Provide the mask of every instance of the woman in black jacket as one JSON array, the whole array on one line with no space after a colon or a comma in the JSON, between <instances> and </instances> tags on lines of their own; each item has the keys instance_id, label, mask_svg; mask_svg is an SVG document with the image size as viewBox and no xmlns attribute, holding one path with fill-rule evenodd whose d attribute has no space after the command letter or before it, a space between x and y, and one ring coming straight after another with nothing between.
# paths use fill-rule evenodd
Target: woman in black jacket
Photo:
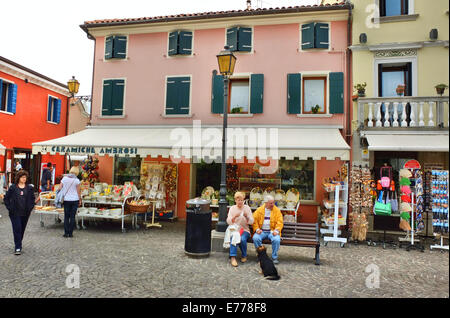
<instances>
[{"instance_id":1,"label":"woman in black jacket","mask_svg":"<svg viewBox=\"0 0 450 318\"><path fill-rule=\"evenodd\" d=\"M4 198L5 205L8 210L12 225L15 245L15 255L21 255L22 249L22 242L26 226L30 215L35 205L34 188L28 184L29 179L29 175L26 171L22 170L17 173L15 180L15 184L11 185Z\"/></svg>"}]
</instances>

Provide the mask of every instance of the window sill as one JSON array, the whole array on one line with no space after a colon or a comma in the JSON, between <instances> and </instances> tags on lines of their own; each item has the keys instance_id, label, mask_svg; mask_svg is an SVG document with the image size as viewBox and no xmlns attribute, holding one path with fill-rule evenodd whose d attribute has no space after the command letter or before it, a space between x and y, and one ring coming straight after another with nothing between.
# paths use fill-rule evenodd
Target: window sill
<instances>
[{"instance_id":1,"label":"window sill","mask_svg":"<svg viewBox=\"0 0 450 318\"><path fill-rule=\"evenodd\" d=\"M96 118L101 119L123 119L127 118L127 115L121 115L109 116L97 115Z\"/></svg>"},{"instance_id":2,"label":"window sill","mask_svg":"<svg viewBox=\"0 0 450 318\"><path fill-rule=\"evenodd\" d=\"M253 117L254 114L238 114L234 113L232 114L228 114L227 117L230 118L249 118ZM221 114L219 115L222 117L225 115Z\"/></svg>"},{"instance_id":3,"label":"window sill","mask_svg":"<svg viewBox=\"0 0 450 318\"><path fill-rule=\"evenodd\" d=\"M190 118L194 117L195 114L183 114L175 115L177 114L170 115L164 114L160 114L161 117L166 118Z\"/></svg>"},{"instance_id":4,"label":"window sill","mask_svg":"<svg viewBox=\"0 0 450 318\"><path fill-rule=\"evenodd\" d=\"M330 118L334 115L332 114L297 114L297 117L302 118Z\"/></svg>"},{"instance_id":5,"label":"window sill","mask_svg":"<svg viewBox=\"0 0 450 318\"><path fill-rule=\"evenodd\" d=\"M47 122L47 123L55 125L59 125L59 123L48 121Z\"/></svg>"},{"instance_id":6,"label":"window sill","mask_svg":"<svg viewBox=\"0 0 450 318\"><path fill-rule=\"evenodd\" d=\"M7 115L11 115L12 116L16 114L10 112L4 111L0 111L0 113L6 114Z\"/></svg>"},{"instance_id":7,"label":"window sill","mask_svg":"<svg viewBox=\"0 0 450 318\"><path fill-rule=\"evenodd\" d=\"M419 14L409 14L407 15L387 16L380 17L379 19L374 18L373 17L372 22L377 23L381 23L379 24L385 23L396 22L415 21L419 16Z\"/></svg>"}]
</instances>

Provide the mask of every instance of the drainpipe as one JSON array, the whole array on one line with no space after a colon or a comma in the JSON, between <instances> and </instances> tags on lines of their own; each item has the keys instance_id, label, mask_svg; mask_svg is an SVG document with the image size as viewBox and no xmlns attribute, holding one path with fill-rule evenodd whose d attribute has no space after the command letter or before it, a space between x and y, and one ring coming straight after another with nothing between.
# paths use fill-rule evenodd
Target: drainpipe
<instances>
[{"instance_id":1,"label":"drainpipe","mask_svg":"<svg viewBox=\"0 0 450 318\"><path fill-rule=\"evenodd\" d=\"M347 66L347 78L348 96L347 107L348 105L347 113L346 138L347 143L351 146L352 118L352 114L353 102L351 97L353 92L351 82L352 84L352 52L350 48L352 41L352 12L353 4L348 0L346 2L349 6L349 14L347 28L347 47L346 51L347 51L346 57L347 61L346 60Z\"/></svg>"},{"instance_id":2,"label":"drainpipe","mask_svg":"<svg viewBox=\"0 0 450 318\"><path fill-rule=\"evenodd\" d=\"M94 41L94 45L93 64L92 74L91 93L91 103L89 116L89 120L88 124L90 127L92 119L92 114L93 102L92 104L93 98L93 91L94 83L95 65L95 61L96 43L96 39L88 33L88 39L92 40Z\"/></svg>"}]
</instances>

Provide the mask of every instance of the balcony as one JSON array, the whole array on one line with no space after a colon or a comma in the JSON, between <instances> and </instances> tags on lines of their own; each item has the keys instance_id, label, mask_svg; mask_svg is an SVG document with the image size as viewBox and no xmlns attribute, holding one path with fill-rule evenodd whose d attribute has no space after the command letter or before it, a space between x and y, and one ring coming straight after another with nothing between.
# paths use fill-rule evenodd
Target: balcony
<instances>
[{"instance_id":1,"label":"balcony","mask_svg":"<svg viewBox=\"0 0 450 318\"><path fill-rule=\"evenodd\" d=\"M360 130L448 130L449 124L449 96L415 97L408 97L358 98L358 126Z\"/></svg>"}]
</instances>

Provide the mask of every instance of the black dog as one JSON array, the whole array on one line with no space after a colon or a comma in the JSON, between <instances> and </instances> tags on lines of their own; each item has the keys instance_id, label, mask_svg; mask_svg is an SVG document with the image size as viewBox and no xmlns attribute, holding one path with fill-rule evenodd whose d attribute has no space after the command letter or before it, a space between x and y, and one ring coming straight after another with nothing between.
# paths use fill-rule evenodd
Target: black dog
<instances>
[{"instance_id":1,"label":"black dog","mask_svg":"<svg viewBox=\"0 0 450 318\"><path fill-rule=\"evenodd\" d=\"M261 246L256 249L258 256L257 254L258 259L262 272L262 273L267 279L272 280L279 280L281 276L279 276L276 268L273 262L268 256L266 252L265 246Z\"/></svg>"}]
</instances>

